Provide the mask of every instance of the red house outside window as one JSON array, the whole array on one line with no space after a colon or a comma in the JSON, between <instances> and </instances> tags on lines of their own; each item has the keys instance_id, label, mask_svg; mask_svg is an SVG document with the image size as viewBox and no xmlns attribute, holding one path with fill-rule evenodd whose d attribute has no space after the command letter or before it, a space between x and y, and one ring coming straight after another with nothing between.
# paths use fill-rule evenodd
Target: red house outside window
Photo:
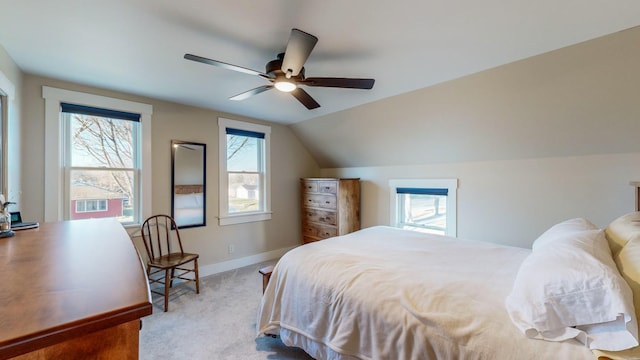
<instances>
[{"instance_id":1,"label":"red house outside window","mask_svg":"<svg viewBox=\"0 0 640 360\"><path fill-rule=\"evenodd\" d=\"M77 182L73 184L71 192L71 220L79 219L113 217L119 218L123 216L123 204L126 198L124 194L112 191L108 189L101 188L91 184Z\"/></svg>"}]
</instances>

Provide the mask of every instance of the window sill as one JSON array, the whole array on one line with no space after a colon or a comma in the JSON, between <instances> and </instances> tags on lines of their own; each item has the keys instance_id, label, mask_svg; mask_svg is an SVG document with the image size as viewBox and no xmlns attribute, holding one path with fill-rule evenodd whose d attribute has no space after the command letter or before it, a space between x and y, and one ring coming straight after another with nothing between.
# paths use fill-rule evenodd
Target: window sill
<instances>
[{"instance_id":1,"label":"window sill","mask_svg":"<svg viewBox=\"0 0 640 360\"><path fill-rule=\"evenodd\" d=\"M221 226L238 224L245 223L261 221L271 220L272 212L260 212L262 213L240 214L228 215L219 217L219 225Z\"/></svg>"}]
</instances>

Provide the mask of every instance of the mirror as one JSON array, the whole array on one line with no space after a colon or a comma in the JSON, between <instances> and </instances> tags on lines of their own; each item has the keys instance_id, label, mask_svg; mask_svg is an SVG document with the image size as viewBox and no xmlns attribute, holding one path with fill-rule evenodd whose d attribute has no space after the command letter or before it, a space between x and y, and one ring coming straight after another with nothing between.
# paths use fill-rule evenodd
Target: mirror
<instances>
[{"instance_id":1,"label":"mirror","mask_svg":"<svg viewBox=\"0 0 640 360\"><path fill-rule=\"evenodd\" d=\"M204 226L206 225L206 208L205 203L206 195L206 144L172 140L172 208L171 215L175 220L178 228L186 228Z\"/></svg>"}]
</instances>

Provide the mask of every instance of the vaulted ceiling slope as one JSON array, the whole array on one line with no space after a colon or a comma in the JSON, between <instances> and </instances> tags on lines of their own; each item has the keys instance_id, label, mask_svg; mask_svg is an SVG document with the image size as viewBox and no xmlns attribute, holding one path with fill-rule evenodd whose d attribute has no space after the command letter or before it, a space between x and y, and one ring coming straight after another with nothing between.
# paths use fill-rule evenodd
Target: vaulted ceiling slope
<instances>
[{"instance_id":1,"label":"vaulted ceiling slope","mask_svg":"<svg viewBox=\"0 0 640 360\"><path fill-rule=\"evenodd\" d=\"M636 0L569 0L509 1L505 0L471 1L404 0L391 2L386 0L335 0L313 1L279 0L191 0L187 1L111 0L90 1L72 0L49 1L29 0L0 0L0 43L23 71L83 84L228 112L285 124L295 123L411 91L622 30L640 24L640 3ZM264 72L264 65L284 50L292 28L298 28L319 37L319 41L305 65L307 76L364 77L377 79L373 90L353 90L315 87L306 89L322 107L309 111L289 95L272 90L241 101L229 101L229 97L267 83L262 78L184 60L186 52Z\"/></svg>"},{"instance_id":2,"label":"vaulted ceiling slope","mask_svg":"<svg viewBox=\"0 0 640 360\"><path fill-rule=\"evenodd\" d=\"M482 162L635 153L640 153L640 103L637 98L640 93L640 27L633 28L415 91L295 124L290 127L322 168L337 168ZM482 173L484 166L471 166ZM437 177L448 173L441 168ZM508 161L500 166L510 166Z\"/></svg>"}]
</instances>

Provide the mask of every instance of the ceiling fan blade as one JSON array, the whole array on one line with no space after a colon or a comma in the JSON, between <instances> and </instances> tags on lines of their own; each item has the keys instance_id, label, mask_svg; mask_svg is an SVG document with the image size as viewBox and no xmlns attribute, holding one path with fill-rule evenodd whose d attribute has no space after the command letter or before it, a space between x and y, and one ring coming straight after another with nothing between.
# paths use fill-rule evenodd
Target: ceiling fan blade
<instances>
[{"instance_id":1,"label":"ceiling fan blade","mask_svg":"<svg viewBox=\"0 0 640 360\"><path fill-rule=\"evenodd\" d=\"M293 76L297 76L300 72L310 54L318 40L318 38L310 34L294 28L291 32L290 38L289 38L282 63L282 67L281 69L285 74L289 73Z\"/></svg>"},{"instance_id":2,"label":"ceiling fan blade","mask_svg":"<svg viewBox=\"0 0 640 360\"><path fill-rule=\"evenodd\" d=\"M307 92L300 88L296 88L295 90L290 93L308 109L311 110L320 107L320 106Z\"/></svg>"},{"instance_id":3,"label":"ceiling fan blade","mask_svg":"<svg viewBox=\"0 0 640 360\"><path fill-rule=\"evenodd\" d=\"M364 89L372 89L376 79L347 78L316 77L311 77L297 83L308 86L329 87L343 88Z\"/></svg>"},{"instance_id":4,"label":"ceiling fan blade","mask_svg":"<svg viewBox=\"0 0 640 360\"><path fill-rule=\"evenodd\" d=\"M265 91L269 90L275 86L271 85L264 85L239 94L234 96L229 99L232 100L236 100L234 101L244 100L250 97L261 93Z\"/></svg>"},{"instance_id":5,"label":"ceiling fan blade","mask_svg":"<svg viewBox=\"0 0 640 360\"><path fill-rule=\"evenodd\" d=\"M191 54L185 54L184 57L185 59L207 64L227 69L244 73L251 75L256 75L264 77L269 79L269 76L258 71L246 68L240 66L234 65L219 61L210 59L195 55Z\"/></svg>"}]
</instances>

